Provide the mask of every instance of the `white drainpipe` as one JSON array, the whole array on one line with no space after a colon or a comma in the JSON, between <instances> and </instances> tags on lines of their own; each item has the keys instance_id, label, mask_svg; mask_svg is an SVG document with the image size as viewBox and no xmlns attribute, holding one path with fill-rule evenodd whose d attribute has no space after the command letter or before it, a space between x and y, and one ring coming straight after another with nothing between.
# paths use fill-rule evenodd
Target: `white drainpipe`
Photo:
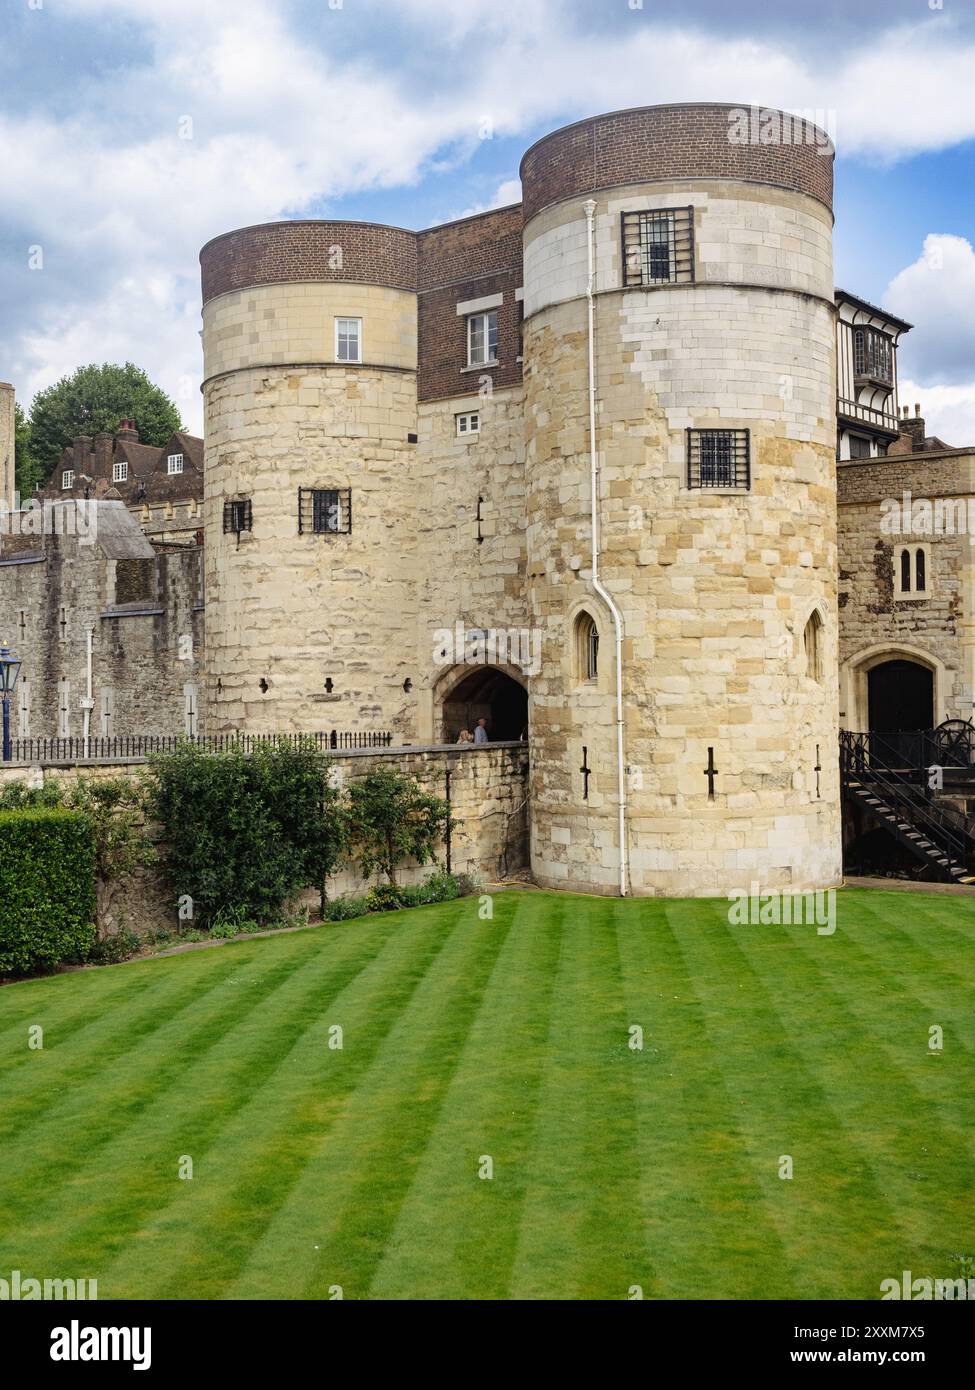
<instances>
[{"instance_id":1,"label":"white drainpipe","mask_svg":"<svg viewBox=\"0 0 975 1390\"><path fill-rule=\"evenodd\" d=\"M587 223L588 276L587 284L590 466L591 482L591 571L593 588L607 606L613 618L615 637L616 728L618 785L619 891L621 896L627 896L628 864L626 833L626 790L624 750L623 682L622 665L623 620L619 608L599 579L598 480L598 465L596 431L596 389L594 335L594 295L595 273L594 248L594 216L597 204L593 199L583 204Z\"/></svg>"}]
</instances>

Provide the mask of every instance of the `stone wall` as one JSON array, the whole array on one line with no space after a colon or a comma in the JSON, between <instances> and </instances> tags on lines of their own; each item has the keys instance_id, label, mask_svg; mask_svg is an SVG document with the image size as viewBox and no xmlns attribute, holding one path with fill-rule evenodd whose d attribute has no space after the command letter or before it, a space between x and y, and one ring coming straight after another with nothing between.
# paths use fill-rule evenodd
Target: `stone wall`
<instances>
[{"instance_id":1,"label":"stone wall","mask_svg":"<svg viewBox=\"0 0 975 1390\"><path fill-rule=\"evenodd\" d=\"M171 735L186 732L187 686L196 690L199 708L205 656L202 602L202 548L177 546L154 552L126 511L125 519L142 548L137 556L113 558L96 539L86 545L78 535L6 538L0 551L0 632L23 662L11 708L11 729L14 737L49 738L83 736L82 702L87 686L87 628L92 628L93 708L89 731L91 736ZM99 503L95 506L123 509L123 503ZM61 723L61 703L67 703L67 722ZM205 731L201 716L195 732Z\"/></svg>"},{"instance_id":2,"label":"stone wall","mask_svg":"<svg viewBox=\"0 0 975 1390\"><path fill-rule=\"evenodd\" d=\"M333 776L341 787L382 766L412 775L432 794L444 797L449 795L455 823L450 845L451 871L473 875L488 884L522 869L527 861L527 790L528 750L525 744L499 744L476 748L434 747L389 749L381 752L349 751L332 753ZM99 904L101 934L123 927L141 933L150 930L173 930L177 924L172 890L159 870L141 869L131 880L115 883ZM50 780L69 781L79 777L144 779L147 769L145 762L134 763L57 765L31 768L0 767L0 786L25 779L35 786ZM370 886L352 866L343 866L328 884L329 896L364 892ZM423 881L434 866L405 866L398 878L403 884ZM318 894L303 895L311 911L318 907ZM446 863L446 844L438 851L438 863Z\"/></svg>"},{"instance_id":3,"label":"stone wall","mask_svg":"<svg viewBox=\"0 0 975 1390\"><path fill-rule=\"evenodd\" d=\"M909 659L930 668L934 678L934 721L971 718L975 693L975 576L969 522L975 527L975 455L969 450L951 450L845 462L838 467L840 654L840 714L844 728L866 730L869 716L867 674L872 664L891 659ZM896 595L895 568L902 547L925 546L928 584L926 596L903 598ZM905 494L920 528L898 534L889 528L890 503L897 502L903 513ZM948 505L949 526L934 530L935 514L931 507L931 529L924 529L924 511L915 512L916 505L939 500Z\"/></svg>"}]
</instances>

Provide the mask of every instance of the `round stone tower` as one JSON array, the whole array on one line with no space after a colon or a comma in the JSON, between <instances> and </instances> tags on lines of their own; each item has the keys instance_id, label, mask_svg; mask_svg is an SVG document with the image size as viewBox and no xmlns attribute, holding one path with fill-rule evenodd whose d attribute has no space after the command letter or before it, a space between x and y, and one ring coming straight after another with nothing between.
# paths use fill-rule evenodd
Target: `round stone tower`
<instances>
[{"instance_id":1,"label":"round stone tower","mask_svg":"<svg viewBox=\"0 0 975 1390\"><path fill-rule=\"evenodd\" d=\"M299 221L253 226L215 238L201 250L204 349L207 716L209 730L312 731L331 728L392 729L408 736L412 716L404 684L415 669L415 580L409 480L416 438L417 303L415 234L403 229L350 222Z\"/></svg>"},{"instance_id":2,"label":"round stone tower","mask_svg":"<svg viewBox=\"0 0 975 1390\"><path fill-rule=\"evenodd\" d=\"M582 121L539 140L524 156L524 331L528 583L533 621L541 628L543 660L531 687L532 865L545 886L681 895L827 887L840 880L835 511L835 416L831 194L833 149L824 133L789 116L717 105L640 108ZM595 582L591 549L592 472L595 463L598 549ZM591 455L590 408L595 422L595 460Z\"/></svg>"}]
</instances>

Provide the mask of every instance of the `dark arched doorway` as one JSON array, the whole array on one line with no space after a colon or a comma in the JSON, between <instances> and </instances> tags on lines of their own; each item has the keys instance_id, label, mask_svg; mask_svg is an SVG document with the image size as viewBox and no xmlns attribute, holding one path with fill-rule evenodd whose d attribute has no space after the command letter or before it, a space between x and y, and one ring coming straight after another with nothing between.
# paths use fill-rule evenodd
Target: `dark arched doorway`
<instances>
[{"instance_id":1,"label":"dark arched doorway","mask_svg":"<svg viewBox=\"0 0 975 1390\"><path fill-rule=\"evenodd\" d=\"M871 733L878 735L888 751L896 749L905 765L913 765L916 759L919 741L909 736L913 733L934 728L934 683L932 670L915 662L903 659L893 659L874 666L868 673L869 724ZM876 753L881 756L879 745Z\"/></svg>"},{"instance_id":2,"label":"dark arched doorway","mask_svg":"<svg viewBox=\"0 0 975 1390\"><path fill-rule=\"evenodd\" d=\"M462 728L473 732L479 718L486 717L488 738L492 741L518 740L527 732L528 714L528 695L526 689L513 677L494 667L479 666L462 675L444 696L442 710L442 735L445 742L455 743Z\"/></svg>"}]
</instances>

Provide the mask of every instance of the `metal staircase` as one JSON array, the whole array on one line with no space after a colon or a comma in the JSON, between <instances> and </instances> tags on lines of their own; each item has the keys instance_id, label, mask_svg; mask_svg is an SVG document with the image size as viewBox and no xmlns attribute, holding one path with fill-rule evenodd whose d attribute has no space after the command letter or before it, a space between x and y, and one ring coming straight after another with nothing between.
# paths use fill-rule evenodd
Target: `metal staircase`
<instances>
[{"instance_id":1,"label":"metal staircase","mask_svg":"<svg viewBox=\"0 0 975 1390\"><path fill-rule=\"evenodd\" d=\"M934 800L927 794L927 782L922 769L910 769L896 766L903 760L897 747L877 734L861 734L842 731L840 737L841 782L843 794L863 807L923 865L942 881L975 885L975 837L969 829L966 818L952 807Z\"/></svg>"}]
</instances>

